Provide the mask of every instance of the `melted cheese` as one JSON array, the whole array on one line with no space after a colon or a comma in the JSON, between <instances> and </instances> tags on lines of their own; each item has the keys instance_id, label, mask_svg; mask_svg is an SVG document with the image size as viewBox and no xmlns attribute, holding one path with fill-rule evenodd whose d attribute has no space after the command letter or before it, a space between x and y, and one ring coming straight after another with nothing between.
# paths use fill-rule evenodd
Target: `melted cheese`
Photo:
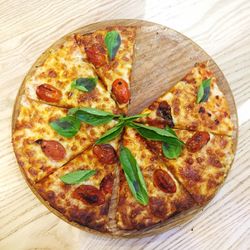
<instances>
[{"instance_id":1,"label":"melted cheese","mask_svg":"<svg viewBox=\"0 0 250 250\"><path fill-rule=\"evenodd\" d=\"M31 182L38 181L58 168L92 144L97 139L108 129L115 125L115 120L107 124L94 127L81 122L81 129L73 138L66 138L61 136L49 126L49 121L57 119L66 116L68 110L61 108L51 106L33 101L30 101L24 96L21 102L21 107L19 115L17 119L15 131L13 135L13 142L18 161L23 168L27 176ZM35 141L40 139L47 140L55 140L62 144L66 151L66 155L64 159L60 161L55 161L48 158L43 152L40 145L35 142Z\"/></svg>"},{"instance_id":2,"label":"melted cheese","mask_svg":"<svg viewBox=\"0 0 250 250\"><path fill-rule=\"evenodd\" d=\"M122 229L126 229L143 228L157 223L160 221L165 220L174 213L192 207L193 201L187 192L186 192L167 168L157 157L157 156L148 150L143 139L131 128L126 128L123 139L123 145L129 149L135 158L140 168L145 180L149 196L149 204L145 206L140 205L133 196L125 179L123 172L121 171L119 193L119 199L116 216L118 227ZM154 171L158 169L161 169L167 172L174 182L176 186L176 193L165 193L155 186L152 179ZM153 201L160 202L159 207L154 209L160 209L163 214L161 218L157 217L151 209L150 205Z\"/></svg>"},{"instance_id":3,"label":"melted cheese","mask_svg":"<svg viewBox=\"0 0 250 250\"><path fill-rule=\"evenodd\" d=\"M149 118L161 121L165 121L156 114L159 103L167 101L171 108L171 114L176 128L182 129L206 131L224 135L232 135L233 131L233 124L230 118L230 113L227 101L224 95L220 90L217 84L216 78L212 77L210 88L210 94L207 102L203 102L196 104L198 89L204 77L202 74L205 70L198 65L188 74L191 74L195 80L192 84L184 81L179 82L169 91L168 91L154 102L154 108L152 109L147 108L141 113L150 113ZM140 120L147 123L147 118L145 118ZM206 72L212 73L206 69Z\"/></svg>"},{"instance_id":4,"label":"melted cheese","mask_svg":"<svg viewBox=\"0 0 250 250\"><path fill-rule=\"evenodd\" d=\"M29 98L42 101L37 97L36 92L37 87L42 84L49 84L56 88L62 92L62 97L57 105L64 107L75 107L80 106L97 108L113 112L117 109L114 100L110 97L110 93L106 91L99 79L95 88L95 89L90 92L84 92L77 89L71 89L71 83L78 78L98 78L92 65L86 62L86 56L85 52L80 50L73 36L70 37L66 38L63 44L58 45L50 50L43 63L37 66L28 76L25 81L26 93ZM49 74L53 71L52 75Z\"/></svg>"},{"instance_id":5,"label":"melted cheese","mask_svg":"<svg viewBox=\"0 0 250 250\"><path fill-rule=\"evenodd\" d=\"M111 195L110 193L105 193L105 203L99 206L91 205L87 205L83 202L72 195L75 189L82 185L90 185L100 189L100 184L104 177L110 174L114 174L116 164L103 164L99 162L97 158L93 153L92 148L90 148L82 153L64 166L40 182L36 184L36 188L43 198L49 202L49 204L63 214L67 219L100 231L104 231L108 230L108 214ZM78 170L96 170L96 174L91 177L82 183L71 185L64 184L60 179L60 177ZM118 146L118 139L110 142L117 151Z\"/></svg>"}]
</instances>

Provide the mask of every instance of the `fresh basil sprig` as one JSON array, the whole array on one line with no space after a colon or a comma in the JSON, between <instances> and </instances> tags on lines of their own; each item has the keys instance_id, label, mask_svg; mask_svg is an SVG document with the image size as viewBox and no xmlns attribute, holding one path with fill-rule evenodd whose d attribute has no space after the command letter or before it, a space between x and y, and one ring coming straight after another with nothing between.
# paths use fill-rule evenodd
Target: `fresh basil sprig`
<instances>
[{"instance_id":1,"label":"fresh basil sprig","mask_svg":"<svg viewBox=\"0 0 250 250\"><path fill-rule=\"evenodd\" d=\"M80 120L73 116L67 116L51 122L48 124L59 134L64 137L69 138L73 137L79 130L81 125Z\"/></svg>"},{"instance_id":2,"label":"fresh basil sprig","mask_svg":"<svg viewBox=\"0 0 250 250\"><path fill-rule=\"evenodd\" d=\"M83 108L71 108L68 112L69 115L73 115L74 116L81 121L91 125L96 126L110 122L113 118L118 117L119 117L119 115L115 115L111 113L100 110L93 108L81 107Z\"/></svg>"},{"instance_id":3,"label":"fresh basil sprig","mask_svg":"<svg viewBox=\"0 0 250 250\"><path fill-rule=\"evenodd\" d=\"M121 39L120 34L116 31L111 31L107 33L105 37L105 44L107 48L110 61L114 59L119 48L121 43Z\"/></svg>"},{"instance_id":4,"label":"fresh basil sprig","mask_svg":"<svg viewBox=\"0 0 250 250\"><path fill-rule=\"evenodd\" d=\"M132 116L124 117L120 116L122 117L118 118L122 121L127 122L125 123L131 122L139 118L144 117L149 115L149 113L147 114L140 114Z\"/></svg>"},{"instance_id":5,"label":"fresh basil sprig","mask_svg":"<svg viewBox=\"0 0 250 250\"><path fill-rule=\"evenodd\" d=\"M147 205L149 201L149 199L146 185L142 174L137 162L135 158L132 154L129 149L125 147L121 147L120 152L120 161L125 174L126 179L128 183L130 189L133 195L138 202L143 205Z\"/></svg>"},{"instance_id":6,"label":"fresh basil sprig","mask_svg":"<svg viewBox=\"0 0 250 250\"><path fill-rule=\"evenodd\" d=\"M97 79L97 78L90 77L88 78L79 78L75 80L71 83L71 88L74 89L74 88L84 92L90 92L96 87Z\"/></svg>"},{"instance_id":7,"label":"fresh basil sprig","mask_svg":"<svg viewBox=\"0 0 250 250\"><path fill-rule=\"evenodd\" d=\"M167 158L170 159L174 159L179 157L181 153L183 148L183 144L179 139L177 140L173 138L168 138L168 141L163 143L162 146L163 155ZM166 130L171 133L177 137L175 131L168 127L166 127Z\"/></svg>"},{"instance_id":8,"label":"fresh basil sprig","mask_svg":"<svg viewBox=\"0 0 250 250\"><path fill-rule=\"evenodd\" d=\"M78 170L73 172L72 172L60 177L60 178L64 183L69 184L78 184L88 179L96 173L96 171L94 170Z\"/></svg>"},{"instance_id":9,"label":"fresh basil sprig","mask_svg":"<svg viewBox=\"0 0 250 250\"><path fill-rule=\"evenodd\" d=\"M206 102L208 100L210 92L210 87L211 79L205 79L207 80L203 80L198 90L197 101L197 103L204 102Z\"/></svg>"},{"instance_id":10,"label":"fresh basil sprig","mask_svg":"<svg viewBox=\"0 0 250 250\"><path fill-rule=\"evenodd\" d=\"M166 130L151 126L147 126L142 124L132 122L127 125L129 126L136 129L139 134L143 137L150 140L166 142L167 143L169 138L172 138L176 140L179 140L177 136L167 130ZM181 141L179 142L183 144Z\"/></svg>"},{"instance_id":11,"label":"fresh basil sprig","mask_svg":"<svg viewBox=\"0 0 250 250\"><path fill-rule=\"evenodd\" d=\"M95 143L96 144L103 144L108 142L112 140L121 134L125 125L125 123L124 122L120 122L118 123L112 128L105 133L104 134L103 136L98 139Z\"/></svg>"}]
</instances>

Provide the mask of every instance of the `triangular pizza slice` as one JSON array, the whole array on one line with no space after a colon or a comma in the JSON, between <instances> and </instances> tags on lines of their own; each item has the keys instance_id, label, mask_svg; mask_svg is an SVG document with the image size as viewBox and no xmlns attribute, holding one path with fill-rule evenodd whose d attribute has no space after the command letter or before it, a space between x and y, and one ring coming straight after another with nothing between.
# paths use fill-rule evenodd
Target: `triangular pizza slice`
<instances>
[{"instance_id":1,"label":"triangular pizza slice","mask_svg":"<svg viewBox=\"0 0 250 250\"><path fill-rule=\"evenodd\" d=\"M135 40L136 28L131 26L112 26L105 29L96 31L92 33L84 35L76 35L77 42L82 49L87 55L88 60L95 66L97 74L102 79L108 90L116 101L120 108L126 113L128 104L130 99L130 80L131 74Z\"/></svg>"},{"instance_id":2,"label":"triangular pizza slice","mask_svg":"<svg viewBox=\"0 0 250 250\"><path fill-rule=\"evenodd\" d=\"M123 170L121 168L120 172L119 195L116 216L117 224L120 229L130 230L131 229L140 229L158 223L167 219L172 215L188 209L194 205L194 201L191 197L179 183L164 164L157 156L148 149L144 138L142 138L133 128L126 128L123 138L123 146L130 150L131 153L135 159L139 167L145 182L148 195L148 203L143 205L138 202L132 194L127 181ZM135 190L138 189L138 183L133 183Z\"/></svg>"},{"instance_id":3,"label":"triangular pizza slice","mask_svg":"<svg viewBox=\"0 0 250 250\"><path fill-rule=\"evenodd\" d=\"M143 111L143 113L149 113L148 117L143 119L143 121L153 126L164 127L167 125L170 127L191 130L206 131L224 135L232 135L233 131L233 124L230 118L230 113L227 101L224 94L220 90L218 86L217 80L213 74L204 63L196 64L196 65L186 76L171 89L159 98Z\"/></svg>"},{"instance_id":4,"label":"triangular pizza slice","mask_svg":"<svg viewBox=\"0 0 250 250\"><path fill-rule=\"evenodd\" d=\"M175 177L185 188L192 196L197 203L203 204L210 200L214 195L218 188L223 182L230 168L233 158L233 141L232 137L214 134L202 131L189 131L176 129L174 131L180 140L185 143L180 153L177 152L178 148L176 146L173 148L170 144L147 140L146 142L148 147L155 155L160 156ZM171 150L171 146L173 150Z\"/></svg>"},{"instance_id":5,"label":"triangular pizza slice","mask_svg":"<svg viewBox=\"0 0 250 250\"><path fill-rule=\"evenodd\" d=\"M62 128L68 128L68 133L76 133L70 138L61 135L51 127L50 123L67 116L68 109L66 109L53 106L30 100L23 96L20 105L21 105L20 110L15 123L15 130L13 134L13 144L15 152L19 165L22 167L30 182L36 182L48 175L74 157L92 144L107 130L114 126L116 122L111 120L109 123L97 126L93 126L85 123L75 122L74 117L59 123Z\"/></svg>"},{"instance_id":6,"label":"triangular pizza slice","mask_svg":"<svg viewBox=\"0 0 250 250\"><path fill-rule=\"evenodd\" d=\"M58 106L69 108L77 106L98 108L103 110L116 112L116 105L109 93L99 79L95 72L94 68L90 63L86 62L86 53L80 49L76 42L74 34L65 38L64 41L54 46L47 51L39 61L37 65L31 70L25 79L25 88L26 94L29 98Z\"/></svg>"},{"instance_id":7,"label":"triangular pizza slice","mask_svg":"<svg viewBox=\"0 0 250 250\"><path fill-rule=\"evenodd\" d=\"M114 173L118 160L117 154L118 140L114 140L108 144L98 145L91 147L59 169L52 174L35 184L36 189L44 199L46 201L69 221L103 232L108 231L108 216L115 175Z\"/></svg>"}]
</instances>

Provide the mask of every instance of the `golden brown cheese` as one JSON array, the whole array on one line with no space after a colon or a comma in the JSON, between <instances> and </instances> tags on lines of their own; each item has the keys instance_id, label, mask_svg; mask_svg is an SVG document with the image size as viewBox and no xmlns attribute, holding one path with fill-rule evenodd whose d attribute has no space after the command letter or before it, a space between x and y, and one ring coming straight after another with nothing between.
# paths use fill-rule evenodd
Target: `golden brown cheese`
<instances>
[{"instance_id":1,"label":"golden brown cheese","mask_svg":"<svg viewBox=\"0 0 250 250\"><path fill-rule=\"evenodd\" d=\"M75 36L68 36L62 44L57 45L50 49L46 56L45 60L34 68L32 72L26 77L25 82L26 93L29 98L43 102L55 104L58 106L67 107L76 107L80 106L97 108L112 112L116 112L116 106L114 100L110 97L110 93L107 91L98 78L92 65L86 62L86 55L84 51L81 51L75 40ZM70 87L73 81L79 78L90 78L97 78L97 83L95 88L89 92L84 92Z\"/></svg>"},{"instance_id":2,"label":"golden brown cheese","mask_svg":"<svg viewBox=\"0 0 250 250\"><path fill-rule=\"evenodd\" d=\"M135 27L113 26L114 27L109 27L104 30L99 30L93 33L86 35L79 36L81 35L76 36L78 43L82 49L87 53L89 62L93 63L96 69L96 71L107 87L108 91L112 93L112 85L116 79L122 79L127 82L129 88L130 90L130 81L132 66L132 62L134 50L135 37L136 29ZM117 53L115 57L112 61L109 61L107 50L104 40L106 35L108 31L116 31L120 34L121 38L121 43ZM123 109L126 113L128 103L118 103L119 107ZM113 92L113 96L117 101L117 99Z\"/></svg>"},{"instance_id":3,"label":"golden brown cheese","mask_svg":"<svg viewBox=\"0 0 250 250\"><path fill-rule=\"evenodd\" d=\"M35 186L40 195L55 209L57 210L70 221L72 221L84 226L103 232L108 231L108 216L110 200L112 193L114 178L114 170L117 165L117 160L112 164L108 164L102 163L95 153L92 147L85 151L61 168L46 178L36 184ZM65 176L63 175L80 170L96 170L96 174L90 177L89 179L78 184L66 184L61 181L60 177ZM116 151L118 145L117 140L113 140L110 144Z\"/></svg>"},{"instance_id":4,"label":"golden brown cheese","mask_svg":"<svg viewBox=\"0 0 250 250\"><path fill-rule=\"evenodd\" d=\"M30 100L23 96L21 103L20 111L15 126L15 131L13 134L13 142L14 148L18 162L25 172L29 180L33 182L40 180L64 164L92 144L108 129L115 125L114 120L107 124L94 127L85 123L81 123L81 127L78 133L73 138L66 138L60 135L50 127L49 122L60 118L66 116L68 110L56 107ZM59 153L63 150L64 154L61 158L52 159L47 156L42 149L41 140L45 141L53 141L52 149L45 147L46 153L49 149L49 153L55 156L55 143L59 145L62 149Z\"/></svg>"},{"instance_id":5,"label":"golden brown cheese","mask_svg":"<svg viewBox=\"0 0 250 250\"><path fill-rule=\"evenodd\" d=\"M209 70L205 64L197 64L184 78L184 79L176 84L172 89L168 91L142 112L143 113L149 113L149 117L142 119L142 121L154 126L164 127L167 125L171 127L182 129L193 130L206 131L224 135L232 135L233 129L233 124L230 118L230 113L227 101L224 95L220 90L218 86L217 80ZM197 104L197 95L199 87L204 79L208 79L211 78L210 93L208 101Z\"/></svg>"},{"instance_id":6,"label":"golden brown cheese","mask_svg":"<svg viewBox=\"0 0 250 250\"><path fill-rule=\"evenodd\" d=\"M137 161L145 180L149 196L149 204L145 206L139 204L133 196L126 181L123 171L121 169L120 174L119 199L116 216L118 227L122 229L140 229L160 222L165 220L173 214L189 208L194 204L193 200L189 194L185 191L175 178L169 171L167 167L158 159L157 155L147 149L144 139L132 128L126 128L123 139L123 145L129 149ZM159 187L154 184L153 177L156 171L163 172L168 176L168 180L172 183L170 189L174 189L170 192L164 192Z\"/></svg>"},{"instance_id":7,"label":"golden brown cheese","mask_svg":"<svg viewBox=\"0 0 250 250\"><path fill-rule=\"evenodd\" d=\"M161 157L175 177L185 188L190 193L197 203L202 204L207 202L212 198L219 187L223 182L230 168L233 158L233 142L231 137L211 134L206 132L194 132L183 130L179 130L175 130L177 136L186 144L180 156L176 159L171 160L164 157L162 150L162 143L160 142L147 141L148 148L153 152ZM201 135L207 137L205 141L201 139Z\"/></svg>"}]
</instances>

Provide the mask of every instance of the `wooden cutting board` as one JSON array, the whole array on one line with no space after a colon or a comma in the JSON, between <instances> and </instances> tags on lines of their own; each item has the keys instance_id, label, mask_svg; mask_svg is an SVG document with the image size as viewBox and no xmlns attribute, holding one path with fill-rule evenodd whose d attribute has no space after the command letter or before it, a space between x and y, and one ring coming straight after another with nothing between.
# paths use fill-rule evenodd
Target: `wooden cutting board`
<instances>
[{"instance_id":1,"label":"wooden cutting board","mask_svg":"<svg viewBox=\"0 0 250 250\"><path fill-rule=\"evenodd\" d=\"M66 36L76 32L84 34L113 25L132 25L138 27L136 41L134 63L133 65L131 91L132 95L129 110L130 115L135 114L140 112L151 103L180 80L194 65L197 62L209 61L209 68L213 71L218 80L219 86L226 97L230 108L231 116L235 129L233 134L234 146L234 154L236 149L238 133L238 125L236 107L232 93L228 83L220 69L210 56L201 48L191 40L180 33L161 25L154 23L140 20L129 19L125 20L118 20L106 21L92 24L73 31L60 39L44 52L33 65L27 75L31 73L35 69L35 65L39 64L46 58L48 51L56 45L64 42ZM111 216L111 227L113 232L104 234L109 236L126 237L141 237L151 235L165 231L189 220L203 208L194 208L171 218L167 221L146 229L138 231L130 231L128 232L117 229L113 220L114 214L113 206L111 206L112 211ZM43 200L27 180L27 183L38 198L48 209L58 216L72 225L84 230L90 231L94 233L98 232L68 221L64 218L56 210L52 208ZM24 80L16 99L13 115L12 130L14 127L20 104L20 99L24 92ZM112 204L115 204L116 197L113 197Z\"/></svg>"}]
</instances>

